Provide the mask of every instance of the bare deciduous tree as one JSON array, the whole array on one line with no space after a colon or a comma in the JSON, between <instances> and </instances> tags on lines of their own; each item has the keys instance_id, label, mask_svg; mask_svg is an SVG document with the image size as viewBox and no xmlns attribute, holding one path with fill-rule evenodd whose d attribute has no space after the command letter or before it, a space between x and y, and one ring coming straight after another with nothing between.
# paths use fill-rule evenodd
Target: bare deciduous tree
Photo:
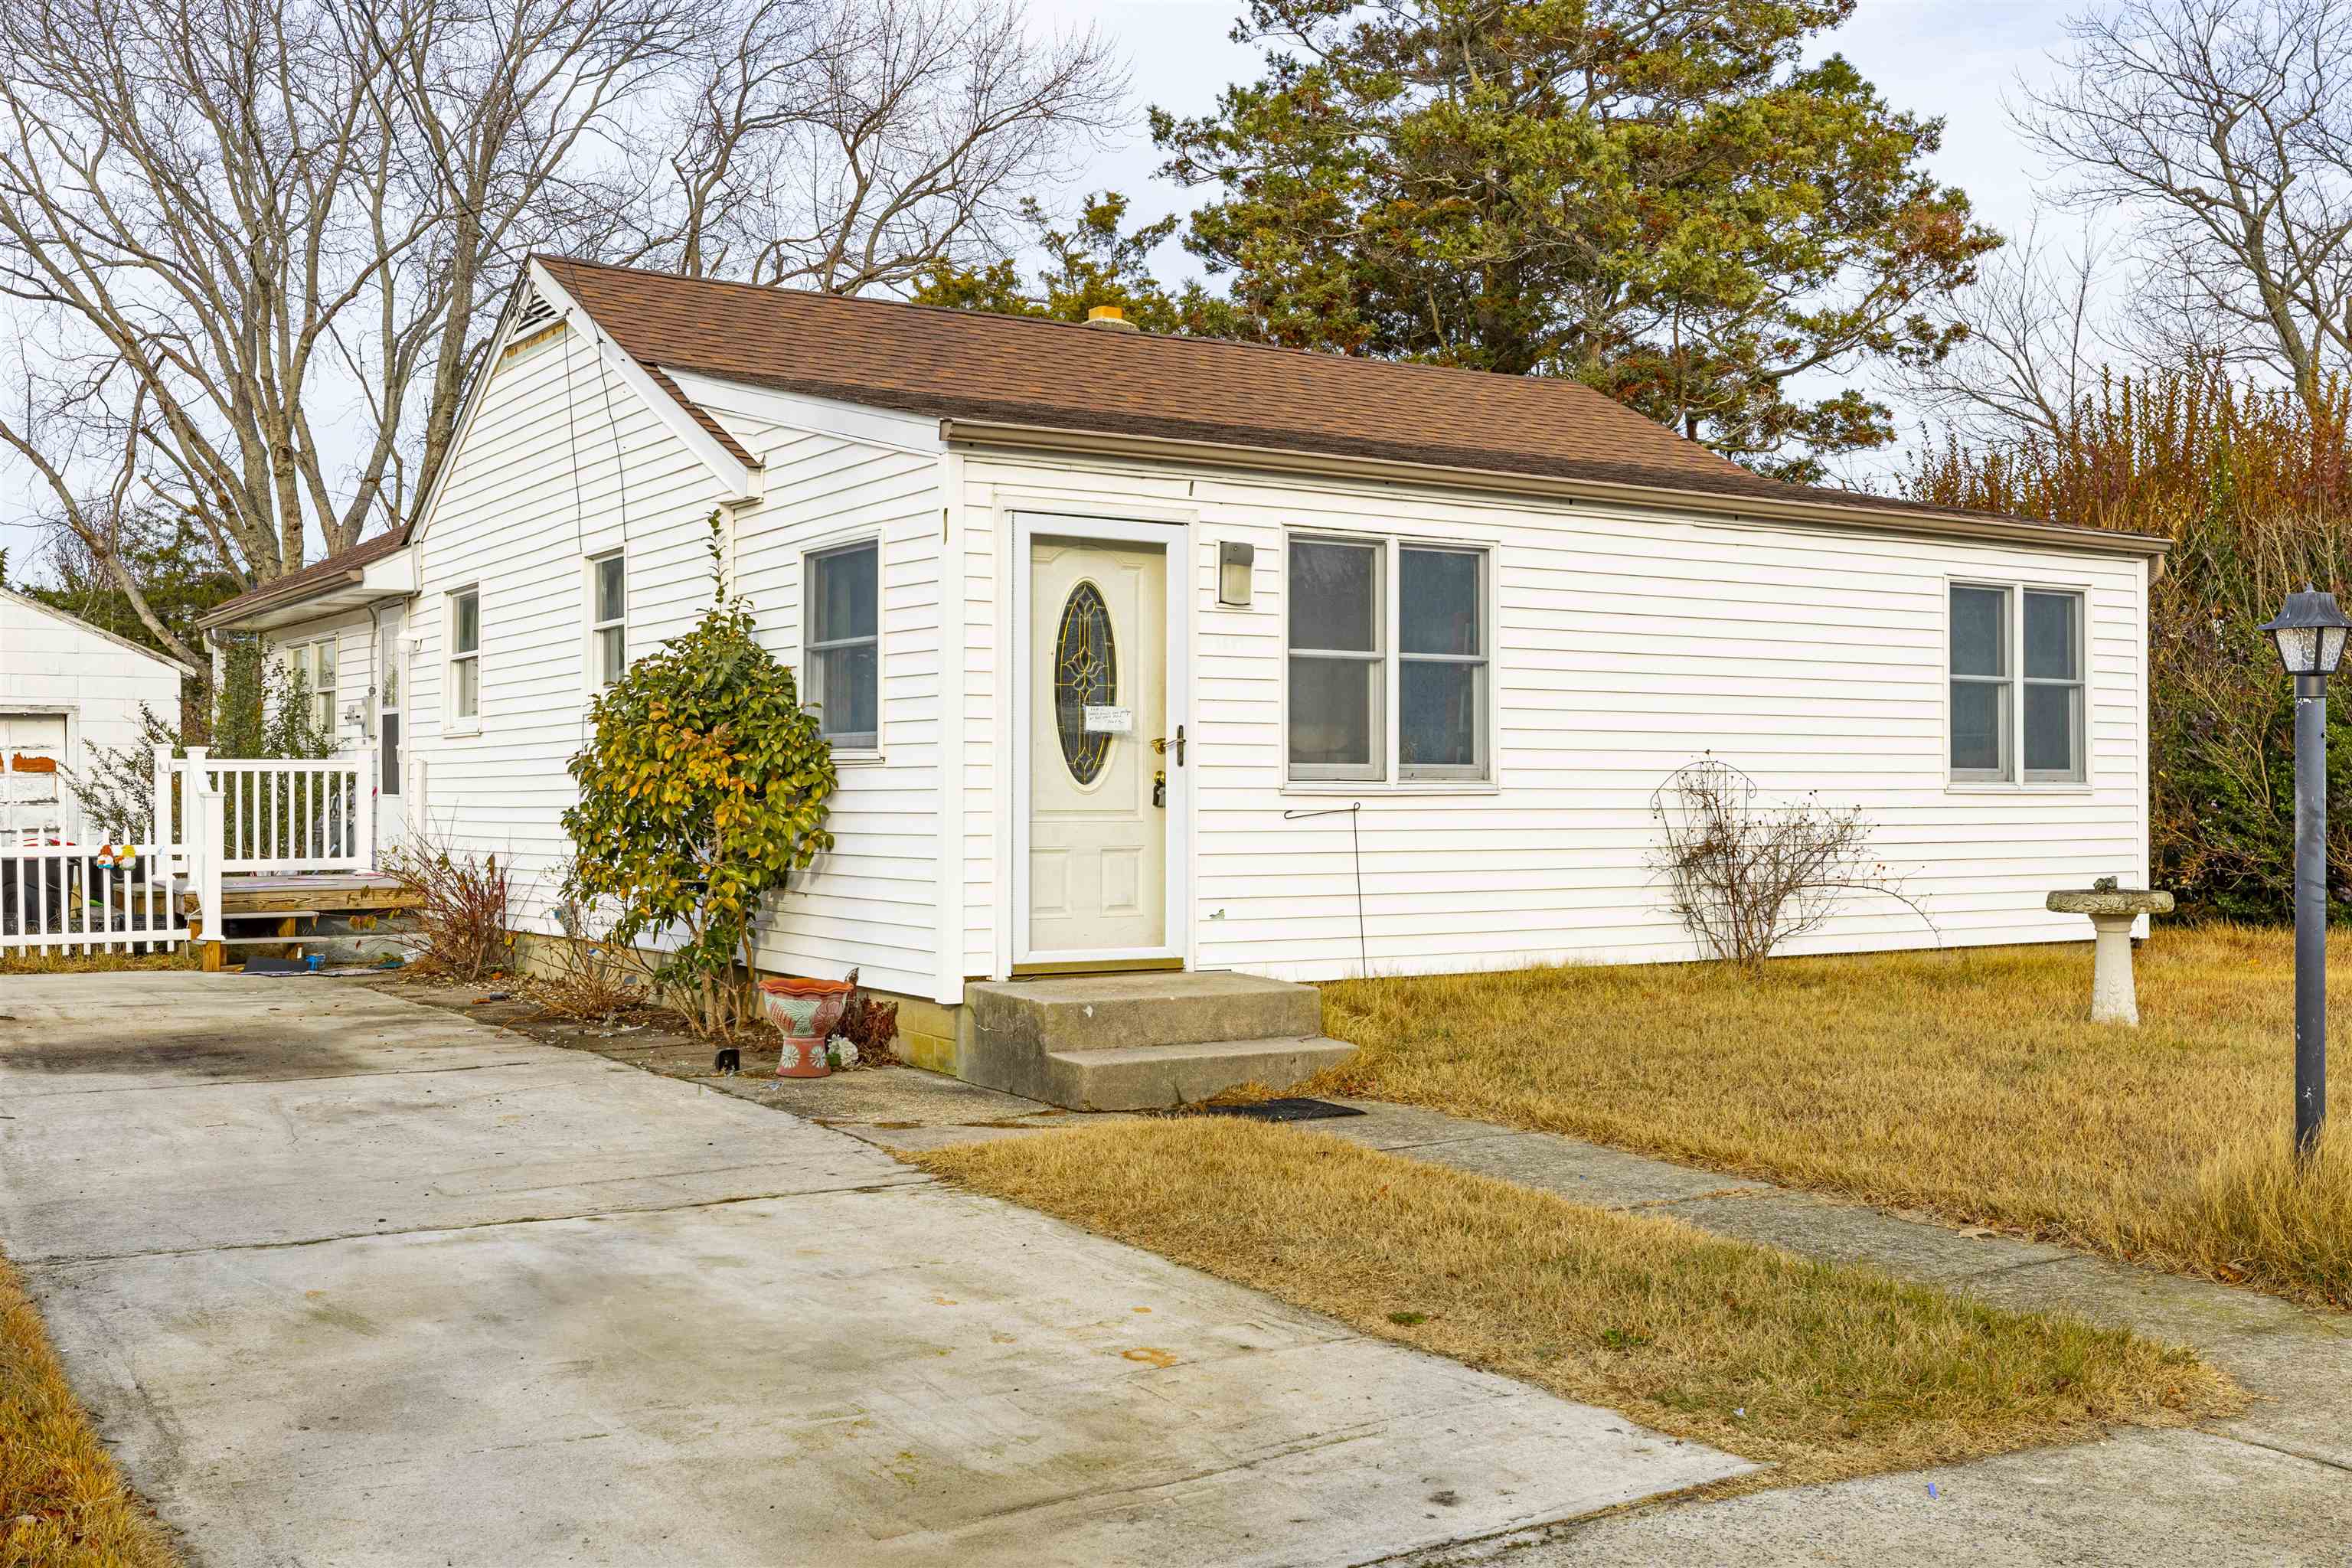
<instances>
[{"instance_id":1,"label":"bare deciduous tree","mask_svg":"<svg viewBox=\"0 0 2352 1568\"><path fill-rule=\"evenodd\" d=\"M2121 0L2070 22L2074 47L2058 85L2035 95L2019 118L2027 136L2077 176L2066 199L2087 209L2122 205L2137 217L2147 285L2137 292L2145 318L2168 348L2256 360L2276 368L2315 409L2326 374L2352 358L2352 100L2342 89L2352 75L2352 0Z\"/></svg>"},{"instance_id":2,"label":"bare deciduous tree","mask_svg":"<svg viewBox=\"0 0 2352 1568\"><path fill-rule=\"evenodd\" d=\"M163 646L196 657L146 608L120 542L132 516L186 517L248 585L299 567L311 537L336 552L416 505L453 440L463 391L490 335L503 282L532 248L662 261L692 271L846 292L899 285L936 260L963 260L1001 242L996 223L1026 193L1065 173L1074 147L1108 126L1125 93L1120 70L1092 33L1036 43L1013 0L18 0L0 9L0 297L12 298L17 371L0 406L0 453L28 468L50 495L45 510L113 574Z\"/></svg>"},{"instance_id":3,"label":"bare deciduous tree","mask_svg":"<svg viewBox=\"0 0 2352 1568\"><path fill-rule=\"evenodd\" d=\"M671 185L635 255L683 271L845 293L903 287L935 265L1004 256L1023 196L1077 174L1076 154L1116 126L1127 97L1127 77L1107 43L1092 29L1034 40L1018 0L757 0L706 60L678 141L663 158Z\"/></svg>"},{"instance_id":4,"label":"bare deciduous tree","mask_svg":"<svg viewBox=\"0 0 2352 1568\"><path fill-rule=\"evenodd\" d=\"M1946 359L1916 366L1902 378L1901 387L1914 403L1939 416L1955 437L1999 447L2028 436L2059 437L2066 430L2082 398L2097 389L2105 363L2115 350L2104 289L2111 270L2100 237L2086 227L2076 245L2053 247L2038 213L2032 226L1987 263L1979 279L1954 301L1953 317L1969 330Z\"/></svg>"}]
</instances>

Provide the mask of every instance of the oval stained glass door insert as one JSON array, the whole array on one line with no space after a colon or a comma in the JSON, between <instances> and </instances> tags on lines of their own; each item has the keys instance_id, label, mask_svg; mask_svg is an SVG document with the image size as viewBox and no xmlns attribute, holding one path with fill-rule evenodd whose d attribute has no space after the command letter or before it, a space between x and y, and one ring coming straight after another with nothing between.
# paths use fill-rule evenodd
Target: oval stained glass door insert
<instances>
[{"instance_id":1,"label":"oval stained glass door insert","mask_svg":"<svg viewBox=\"0 0 2352 1568\"><path fill-rule=\"evenodd\" d=\"M1061 616L1055 644L1055 697L1058 739L1073 780L1083 786L1094 783L1103 769L1112 737L1107 733L1087 733L1084 721L1085 707L1115 705L1117 698L1117 658L1108 609L1095 584L1082 580L1072 590Z\"/></svg>"}]
</instances>

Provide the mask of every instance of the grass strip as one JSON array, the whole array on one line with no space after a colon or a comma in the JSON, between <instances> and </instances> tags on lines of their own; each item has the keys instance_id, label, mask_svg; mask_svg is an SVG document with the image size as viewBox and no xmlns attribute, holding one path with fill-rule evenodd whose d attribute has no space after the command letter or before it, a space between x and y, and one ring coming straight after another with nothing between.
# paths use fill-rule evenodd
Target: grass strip
<instances>
[{"instance_id":1,"label":"grass strip","mask_svg":"<svg viewBox=\"0 0 2352 1568\"><path fill-rule=\"evenodd\" d=\"M1613 1408L1653 1428L1779 1467L1748 1484L1802 1484L2081 1438L2115 1424L2178 1425L2235 1406L2237 1391L2192 1352L2054 1314L2009 1312L1866 1269L1810 1262L1773 1248L1712 1237L1674 1219L1600 1210L1492 1178L1446 1170L1316 1133L1219 1117L1130 1122L945 1148L906 1157L961 1186L1005 1198L1337 1319L1360 1331L1518 1378L1570 1399Z\"/></svg>"},{"instance_id":2,"label":"grass strip","mask_svg":"<svg viewBox=\"0 0 2352 1568\"><path fill-rule=\"evenodd\" d=\"M2300 1165L2289 1154L2293 1075L2293 936L2284 931L2211 926L2160 930L2137 956L2141 1028L2088 1024L2088 944L1776 960L1757 973L1721 963L1548 966L1489 973L1340 982L1324 987L1325 1032L1360 1046L1358 1059L1294 1092L1361 1095L1550 1131L1890 1207L1915 1208L2321 1304L2352 1308L2352 1074L2335 1075L2330 1137L2318 1161ZM2352 1037L2352 935L2330 939L2335 1037Z\"/></svg>"},{"instance_id":3,"label":"grass strip","mask_svg":"<svg viewBox=\"0 0 2352 1568\"><path fill-rule=\"evenodd\" d=\"M0 1258L0 1563L14 1568L179 1568L180 1560L164 1534L128 1488L68 1385L36 1309L13 1268Z\"/></svg>"}]
</instances>

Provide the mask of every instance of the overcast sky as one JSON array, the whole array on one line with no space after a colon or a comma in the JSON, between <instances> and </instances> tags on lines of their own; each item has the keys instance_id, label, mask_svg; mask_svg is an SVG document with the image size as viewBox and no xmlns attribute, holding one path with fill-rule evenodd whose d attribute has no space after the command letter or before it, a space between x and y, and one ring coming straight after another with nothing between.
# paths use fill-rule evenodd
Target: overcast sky
<instances>
[{"instance_id":1,"label":"overcast sky","mask_svg":"<svg viewBox=\"0 0 2352 1568\"><path fill-rule=\"evenodd\" d=\"M2005 233L2019 233L2032 216L2035 194L2049 178L2015 135L2003 104L2017 97L2019 79L2036 83L2048 75L2050 56L2063 47L2063 19L2081 6L2066 0L1863 0L1854 19L1825 43L1849 58L1895 107L1946 119L1945 146L1934 162L1938 176L1968 192L1980 218ZM1255 55L1226 37L1240 7L1236 0L1031 0L1038 21L1046 25L1097 23L1132 61L1138 128L1125 144L1108 151L1091 171L1087 189L1119 188L1134 198L1136 218L1146 221L1185 205L1187 195L1151 178L1158 158L1140 125L1143 108L1154 104L1180 114L1204 112L1226 82L1255 78ZM35 541L20 521L36 497L23 470L0 465L0 543L26 563ZM1165 273L1178 278L1192 270L1191 259L1172 242L1160 260Z\"/></svg>"}]
</instances>

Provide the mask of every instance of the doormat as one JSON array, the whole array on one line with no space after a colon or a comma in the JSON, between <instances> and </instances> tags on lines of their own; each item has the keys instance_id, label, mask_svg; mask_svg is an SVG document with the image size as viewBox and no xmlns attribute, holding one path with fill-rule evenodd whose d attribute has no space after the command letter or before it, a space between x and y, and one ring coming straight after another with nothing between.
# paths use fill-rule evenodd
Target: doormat
<instances>
[{"instance_id":1,"label":"doormat","mask_svg":"<svg viewBox=\"0 0 2352 1568\"><path fill-rule=\"evenodd\" d=\"M1280 1098L1250 1104L1221 1105L1204 1105L1190 1108L1199 1113L1237 1117L1273 1122L1286 1122L1364 1115L1361 1110L1328 1101L1305 1098Z\"/></svg>"}]
</instances>

